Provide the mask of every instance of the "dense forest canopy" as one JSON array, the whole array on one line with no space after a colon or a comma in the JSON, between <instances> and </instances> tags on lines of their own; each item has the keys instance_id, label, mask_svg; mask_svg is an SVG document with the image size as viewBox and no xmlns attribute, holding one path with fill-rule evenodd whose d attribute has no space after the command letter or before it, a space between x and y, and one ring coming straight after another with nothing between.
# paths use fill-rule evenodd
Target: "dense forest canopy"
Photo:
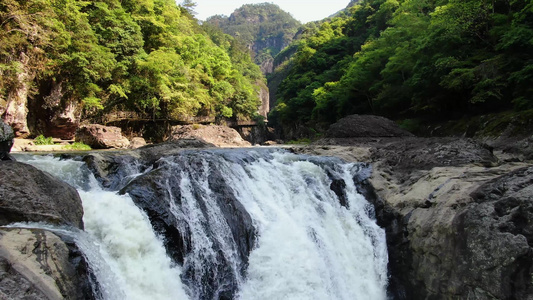
<instances>
[{"instance_id":1,"label":"dense forest canopy","mask_svg":"<svg viewBox=\"0 0 533 300\"><path fill-rule=\"evenodd\" d=\"M246 49L231 37L211 28L207 33L190 12L195 3L185 0L185 7L179 6L172 0L113 0L91 1L69 0L2 0L0 6L0 113L4 112L11 102L21 101L18 96L26 89L30 98L44 108L64 103L78 105L86 116L108 111L131 111L150 118L187 119L194 116L250 118L256 113L260 100L258 94L259 85L265 81L259 69L253 64Z\"/></svg>"},{"instance_id":2,"label":"dense forest canopy","mask_svg":"<svg viewBox=\"0 0 533 300\"><path fill-rule=\"evenodd\" d=\"M226 33L241 40L246 45L253 50L254 56L254 61L259 65L272 60L281 50L291 43L301 23L295 19L288 13L284 11L277 5L270 3L262 3L258 4L247 4L234 11L230 16L217 15L207 19L206 23L216 26Z\"/></svg>"},{"instance_id":3,"label":"dense forest canopy","mask_svg":"<svg viewBox=\"0 0 533 300\"><path fill-rule=\"evenodd\" d=\"M300 38L278 55L276 74L285 74L276 94L277 105L268 120L287 125L296 125L328 124L346 115L355 113L384 115L396 119L448 119L465 115L511 109L523 110L533 108L533 1L524 0L365 0L353 6L349 10L319 24L307 24Z\"/></svg>"}]
</instances>

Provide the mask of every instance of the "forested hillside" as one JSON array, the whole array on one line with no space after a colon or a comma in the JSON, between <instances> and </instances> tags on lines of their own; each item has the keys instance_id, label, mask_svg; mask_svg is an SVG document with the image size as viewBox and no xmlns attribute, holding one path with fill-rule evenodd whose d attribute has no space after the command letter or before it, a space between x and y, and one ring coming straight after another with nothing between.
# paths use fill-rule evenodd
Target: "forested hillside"
<instances>
[{"instance_id":1,"label":"forested hillside","mask_svg":"<svg viewBox=\"0 0 533 300\"><path fill-rule=\"evenodd\" d=\"M46 124L69 113L86 118L112 111L128 111L147 118L162 118L176 120L188 120L193 117L226 118L231 117L245 119L254 116L260 103L259 87L265 81L258 67L253 64L245 48L232 38L210 29L210 34L218 36L215 44L186 8L180 7L172 0L114 0L92 1L68 0L3 0L0 5L0 115L20 133L43 129ZM24 124L29 110L29 124Z\"/></svg>"},{"instance_id":2,"label":"forested hillside","mask_svg":"<svg viewBox=\"0 0 533 300\"><path fill-rule=\"evenodd\" d=\"M208 18L205 23L216 26L226 33L244 42L247 47L251 49L254 54L254 60L262 69L264 73L271 73L273 59L280 51L291 43L297 31L301 24L288 13L284 11L277 5L270 3L263 3L259 4L247 4L236 10L229 17L220 15Z\"/></svg>"},{"instance_id":3,"label":"forested hillside","mask_svg":"<svg viewBox=\"0 0 533 300\"><path fill-rule=\"evenodd\" d=\"M443 120L470 115L513 109L522 110L533 108L533 2L526 0L365 0L352 7L345 13L316 25L309 23L302 32L302 37L275 58L280 64L275 74L284 74L276 95L278 103L268 120L286 126L312 126L331 123L343 116L356 113L382 115L398 120Z\"/></svg>"}]
</instances>

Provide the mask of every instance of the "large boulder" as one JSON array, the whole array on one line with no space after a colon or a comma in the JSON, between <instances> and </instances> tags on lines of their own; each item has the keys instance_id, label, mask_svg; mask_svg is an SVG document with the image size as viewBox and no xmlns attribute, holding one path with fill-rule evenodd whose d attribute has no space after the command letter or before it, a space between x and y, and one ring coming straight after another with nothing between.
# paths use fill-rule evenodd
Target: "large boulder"
<instances>
[{"instance_id":1,"label":"large boulder","mask_svg":"<svg viewBox=\"0 0 533 300\"><path fill-rule=\"evenodd\" d=\"M236 130L226 126L216 125L207 125L209 126L195 124L197 125L180 125L172 127L172 131L170 140L189 139L193 138L197 139L201 139L218 147L248 147L252 145L243 139Z\"/></svg>"},{"instance_id":2,"label":"large boulder","mask_svg":"<svg viewBox=\"0 0 533 300\"><path fill-rule=\"evenodd\" d=\"M129 148L132 149L136 149L142 147L147 145L145 144L147 144L145 139L141 137L133 137L130 142Z\"/></svg>"},{"instance_id":3,"label":"large boulder","mask_svg":"<svg viewBox=\"0 0 533 300\"><path fill-rule=\"evenodd\" d=\"M83 210L80 197L74 188L49 174L29 165L12 161L0 161L0 226L15 222L45 222L60 225L68 225L83 229Z\"/></svg>"},{"instance_id":4,"label":"large boulder","mask_svg":"<svg viewBox=\"0 0 533 300\"><path fill-rule=\"evenodd\" d=\"M76 132L75 141L84 143L88 145L94 149L111 149L109 148L121 149L128 148L129 144L130 144L128 139L122 135L121 129L119 127L109 126L105 126L97 124L82 125Z\"/></svg>"},{"instance_id":5,"label":"large boulder","mask_svg":"<svg viewBox=\"0 0 533 300\"><path fill-rule=\"evenodd\" d=\"M326 133L326 138L357 138L380 137L409 137L414 135L409 132L400 128L397 124L390 120L383 117L371 115L350 115L339 120L335 123L331 125Z\"/></svg>"},{"instance_id":6,"label":"large boulder","mask_svg":"<svg viewBox=\"0 0 533 300\"><path fill-rule=\"evenodd\" d=\"M68 299L96 299L90 284L88 268L83 257L73 243L64 241L58 236L52 232L38 229L8 228L1 228L0 233L0 299L9 299L13 300L26 299L47 299L51 300Z\"/></svg>"},{"instance_id":7,"label":"large boulder","mask_svg":"<svg viewBox=\"0 0 533 300\"><path fill-rule=\"evenodd\" d=\"M0 160L12 160L9 154L13 145L14 141L14 133L12 129L9 125L5 124L0 118Z\"/></svg>"},{"instance_id":8,"label":"large boulder","mask_svg":"<svg viewBox=\"0 0 533 300\"><path fill-rule=\"evenodd\" d=\"M84 161L103 187L113 190L123 186L126 182L130 180L132 175L140 173L151 167L158 160L162 157L170 156L178 153L186 149L214 148L216 146L199 139L179 139L181 140L168 141L161 143L148 145L132 150L124 150L120 152L94 152L84 157Z\"/></svg>"}]
</instances>

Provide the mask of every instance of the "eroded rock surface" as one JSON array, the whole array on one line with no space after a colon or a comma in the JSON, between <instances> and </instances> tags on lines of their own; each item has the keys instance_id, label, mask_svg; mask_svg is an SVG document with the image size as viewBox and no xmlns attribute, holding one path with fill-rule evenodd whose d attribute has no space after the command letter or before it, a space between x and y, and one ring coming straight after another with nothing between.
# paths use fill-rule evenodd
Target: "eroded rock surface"
<instances>
[{"instance_id":1,"label":"eroded rock surface","mask_svg":"<svg viewBox=\"0 0 533 300\"><path fill-rule=\"evenodd\" d=\"M1 118L0 120L0 161L3 160L12 160L11 156L9 154L13 145L15 136L13 131L11 127L3 122Z\"/></svg>"},{"instance_id":2,"label":"eroded rock surface","mask_svg":"<svg viewBox=\"0 0 533 300\"><path fill-rule=\"evenodd\" d=\"M0 161L0 225L5 225L15 222L45 222L60 225L68 225L83 229L83 210L80 197L74 188L49 174L29 165L12 161Z\"/></svg>"},{"instance_id":3,"label":"eroded rock surface","mask_svg":"<svg viewBox=\"0 0 533 300\"><path fill-rule=\"evenodd\" d=\"M93 292L89 284L87 268L81 255L73 246L66 243L58 236L48 231L36 229L8 228L1 228L0 233L0 299L16 300L21 299L95 299Z\"/></svg>"}]
</instances>

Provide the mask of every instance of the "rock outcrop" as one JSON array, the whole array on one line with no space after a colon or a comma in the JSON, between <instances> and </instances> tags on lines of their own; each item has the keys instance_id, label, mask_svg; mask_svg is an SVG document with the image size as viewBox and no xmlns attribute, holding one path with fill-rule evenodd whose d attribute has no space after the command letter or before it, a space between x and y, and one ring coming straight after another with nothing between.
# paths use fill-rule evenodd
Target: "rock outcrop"
<instances>
[{"instance_id":1,"label":"rock outcrop","mask_svg":"<svg viewBox=\"0 0 533 300\"><path fill-rule=\"evenodd\" d=\"M131 149L136 149L142 147L147 145L145 144L147 144L145 139L141 137L135 137L131 139L129 147Z\"/></svg>"},{"instance_id":2,"label":"rock outcrop","mask_svg":"<svg viewBox=\"0 0 533 300\"><path fill-rule=\"evenodd\" d=\"M0 233L0 299L20 300L25 299L48 299L52 300L67 299L95 299L88 277L88 269L81 254L72 243L65 242L57 235L48 231L37 229L9 228L1 228Z\"/></svg>"},{"instance_id":3,"label":"rock outcrop","mask_svg":"<svg viewBox=\"0 0 533 300\"><path fill-rule=\"evenodd\" d=\"M14 133L12 129L9 125L5 124L0 118L0 161L5 160L13 160L9 153L10 152L14 142Z\"/></svg>"},{"instance_id":4,"label":"rock outcrop","mask_svg":"<svg viewBox=\"0 0 533 300\"><path fill-rule=\"evenodd\" d=\"M410 137L414 135L405 130L400 128L397 124L390 120L383 117L371 115L351 115L341 119L337 122L331 125L326 133L326 138L354 138L377 137Z\"/></svg>"},{"instance_id":5,"label":"rock outcrop","mask_svg":"<svg viewBox=\"0 0 533 300\"><path fill-rule=\"evenodd\" d=\"M501 163L488 146L470 139L448 138L410 138L326 139L314 145L294 150L310 154L339 156L350 161L362 161L371 162L374 170L372 176L359 189L375 204L378 223L386 229L389 250L390 290L395 299L533 299L533 242L533 206L533 167L526 163Z\"/></svg>"},{"instance_id":6,"label":"rock outcrop","mask_svg":"<svg viewBox=\"0 0 533 300\"><path fill-rule=\"evenodd\" d=\"M129 144L129 140L123 136L120 128L112 126L106 126L95 124L81 126L76 132L75 141L84 143L88 145L94 149L108 149L112 148L117 149L123 149L128 148Z\"/></svg>"},{"instance_id":7,"label":"rock outcrop","mask_svg":"<svg viewBox=\"0 0 533 300\"><path fill-rule=\"evenodd\" d=\"M135 150L121 151L121 153L92 153L84 157L84 161L96 177L103 187L114 190L123 186L129 178L129 176L144 171L162 157L176 154L186 149L214 148L216 146L199 139L179 139L181 140L169 141L158 144L153 144L141 147Z\"/></svg>"},{"instance_id":8,"label":"rock outcrop","mask_svg":"<svg viewBox=\"0 0 533 300\"><path fill-rule=\"evenodd\" d=\"M75 189L69 185L55 178L49 174L41 171L32 166L26 164L10 161L0 161L0 226L15 222L44 222L59 225L68 225L83 229L83 210L80 197Z\"/></svg>"},{"instance_id":9,"label":"rock outcrop","mask_svg":"<svg viewBox=\"0 0 533 300\"><path fill-rule=\"evenodd\" d=\"M194 138L197 139L201 139L218 147L244 147L251 146L251 144L243 139L236 130L225 126L217 125L180 125L172 127L171 140L188 139Z\"/></svg>"},{"instance_id":10,"label":"rock outcrop","mask_svg":"<svg viewBox=\"0 0 533 300\"><path fill-rule=\"evenodd\" d=\"M13 161L0 161L0 226L11 225L7 227L0 227L0 299L52 299L97 299L98 287L93 288L93 280L86 262L71 237L48 230L24 228L11 224L15 222L39 222L54 225L63 225L83 229L81 200L76 190L67 184L29 165Z\"/></svg>"}]
</instances>

